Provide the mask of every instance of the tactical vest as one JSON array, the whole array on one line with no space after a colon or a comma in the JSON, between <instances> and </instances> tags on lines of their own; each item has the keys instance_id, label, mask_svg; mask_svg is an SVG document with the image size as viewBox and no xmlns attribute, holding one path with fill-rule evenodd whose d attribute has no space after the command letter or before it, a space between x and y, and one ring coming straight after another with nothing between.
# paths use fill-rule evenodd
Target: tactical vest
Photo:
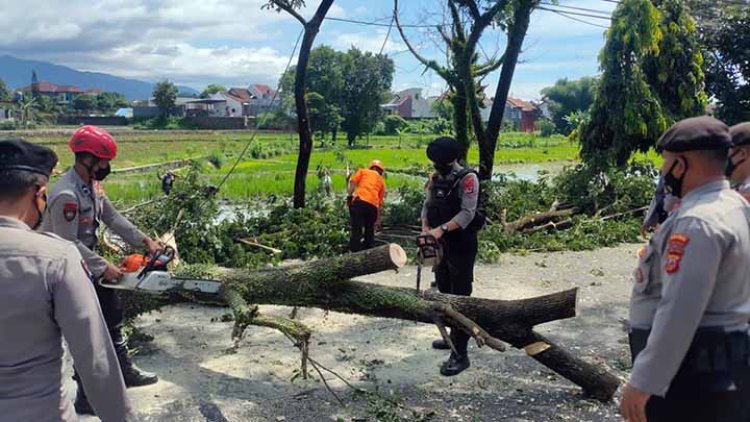
<instances>
[{"instance_id":1,"label":"tactical vest","mask_svg":"<svg viewBox=\"0 0 750 422\"><path fill-rule=\"evenodd\" d=\"M426 205L427 211L427 219L430 227L438 227L443 224L447 223L461 211L461 204L460 185L463 178L471 173L477 174L476 170L468 169L462 169L443 176L436 173L433 177L430 184L430 199ZM484 227L486 217L480 201L478 201L474 219L467 228L476 231Z\"/></svg>"}]
</instances>

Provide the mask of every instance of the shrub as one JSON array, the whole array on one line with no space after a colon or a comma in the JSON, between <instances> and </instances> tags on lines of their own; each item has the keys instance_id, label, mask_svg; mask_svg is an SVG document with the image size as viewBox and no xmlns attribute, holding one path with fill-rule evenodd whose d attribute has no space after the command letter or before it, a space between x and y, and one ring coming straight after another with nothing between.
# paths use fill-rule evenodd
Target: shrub
<instances>
[{"instance_id":1,"label":"shrub","mask_svg":"<svg viewBox=\"0 0 750 422\"><path fill-rule=\"evenodd\" d=\"M539 122L539 125L540 133L542 137L549 137L555 134L556 128L555 124L552 122L548 120L544 119Z\"/></svg>"}]
</instances>

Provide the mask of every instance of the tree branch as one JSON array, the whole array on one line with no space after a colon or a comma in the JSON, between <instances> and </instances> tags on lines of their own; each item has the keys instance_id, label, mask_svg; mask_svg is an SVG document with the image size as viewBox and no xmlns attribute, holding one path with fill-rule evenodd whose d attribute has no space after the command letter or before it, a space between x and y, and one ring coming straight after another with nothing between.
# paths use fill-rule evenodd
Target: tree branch
<instances>
[{"instance_id":1,"label":"tree branch","mask_svg":"<svg viewBox=\"0 0 750 422\"><path fill-rule=\"evenodd\" d=\"M484 77L496 70L500 68L503 64L505 55L500 57L500 58L490 61L479 66L475 70L475 74L479 77Z\"/></svg>"},{"instance_id":2,"label":"tree branch","mask_svg":"<svg viewBox=\"0 0 750 422\"><path fill-rule=\"evenodd\" d=\"M288 2L280 0L272 0L269 2L276 6L280 9L285 11L300 22L303 26L307 25L307 22Z\"/></svg>"},{"instance_id":3,"label":"tree branch","mask_svg":"<svg viewBox=\"0 0 750 422\"><path fill-rule=\"evenodd\" d=\"M401 37L408 49L417 60L421 62L424 66L436 72L444 79L449 82L452 78L447 70L439 65L436 61L428 59L419 54L409 41L405 34L403 27L401 25L398 12L398 0L394 0L394 11L393 9L395 23Z\"/></svg>"}]
</instances>

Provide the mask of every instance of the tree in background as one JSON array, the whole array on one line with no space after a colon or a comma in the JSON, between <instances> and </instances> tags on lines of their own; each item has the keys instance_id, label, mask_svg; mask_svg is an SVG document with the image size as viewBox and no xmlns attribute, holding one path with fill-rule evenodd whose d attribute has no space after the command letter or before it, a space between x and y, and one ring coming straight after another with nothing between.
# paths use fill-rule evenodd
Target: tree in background
<instances>
[{"instance_id":1,"label":"tree in background","mask_svg":"<svg viewBox=\"0 0 750 422\"><path fill-rule=\"evenodd\" d=\"M347 133L348 146L353 146L356 138L361 135L371 132L382 116L381 104L387 100L392 82L394 71L394 62L385 55L364 52L352 47L345 55L342 65L342 72L344 79L341 105L342 129Z\"/></svg>"},{"instance_id":2,"label":"tree in background","mask_svg":"<svg viewBox=\"0 0 750 422\"><path fill-rule=\"evenodd\" d=\"M174 83L166 80L157 83L154 88L153 92L154 102L159 109L162 116L167 116L175 106L178 90Z\"/></svg>"},{"instance_id":3,"label":"tree in background","mask_svg":"<svg viewBox=\"0 0 750 422\"><path fill-rule=\"evenodd\" d=\"M4 81L0 77L0 101L9 101L11 98L10 91L8 90L6 85Z\"/></svg>"},{"instance_id":4,"label":"tree in background","mask_svg":"<svg viewBox=\"0 0 750 422\"><path fill-rule=\"evenodd\" d=\"M394 0L394 20L404 42L413 55L427 68L433 70L448 83L453 110L454 134L462 148L462 161L467 157L470 140L468 131L471 126L479 147L479 180L490 180L493 171L495 150L503 119L504 111L512 80L529 24L532 11L539 4L539 0L447 0L449 25L437 26L437 30L446 47L447 64L442 65L421 55L408 40L398 18L398 0ZM483 63L478 63L477 47L484 31L490 27L498 27L507 34L507 42L503 54L489 59ZM482 82L485 77L497 69L501 69L489 120L485 125L481 115L484 97Z\"/></svg>"},{"instance_id":5,"label":"tree in background","mask_svg":"<svg viewBox=\"0 0 750 422\"><path fill-rule=\"evenodd\" d=\"M581 155L585 162L605 166L613 164L625 165L634 151L647 151L668 125L659 100L653 92L642 69L643 62L651 54L657 53L662 36L658 11L649 0L623 0L614 11L610 28L607 32L605 45L599 55L600 67L602 71L595 100L591 108L589 121L580 128Z\"/></svg>"},{"instance_id":6,"label":"tree in background","mask_svg":"<svg viewBox=\"0 0 750 422\"><path fill-rule=\"evenodd\" d=\"M653 2L661 14L660 25L662 37L658 47L658 53L646 56L643 67L648 82L653 92L661 102L663 112L668 124L686 118L706 114L707 96L705 92L704 75L702 68L703 60L695 22L686 7L683 0L657 0Z\"/></svg>"},{"instance_id":7,"label":"tree in background","mask_svg":"<svg viewBox=\"0 0 750 422\"><path fill-rule=\"evenodd\" d=\"M344 53L336 51L326 45L317 47L311 51L306 75L305 86L306 99L308 106L315 109L315 117L310 109L310 120L311 132L319 134L323 139L330 133L335 144L338 128L341 121L341 116L340 112L343 87L342 62ZM283 75L280 83L283 109L294 109L294 87L296 71L290 67Z\"/></svg>"},{"instance_id":8,"label":"tree in background","mask_svg":"<svg viewBox=\"0 0 750 422\"><path fill-rule=\"evenodd\" d=\"M88 113L98 108L97 97L92 95L82 94L76 96L73 100L72 105L75 110L81 113Z\"/></svg>"},{"instance_id":9,"label":"tree in background","mask_svg":"<svg viewBox=\"0 0 750 422\"><path fill-rule=\"evenodd\" d=\"M38 99L40 96L39 85L37 75L35 71L36 70L32 70L31 83L31 91L32 99Z\"/></svg>"},{"instance_id":10,"label":"tree in background","mask_svg":"<svg viewBox=\"0 0 750 422\"><path fill-rule=\"evenodd\" d=\"M707 100L704 88L704 75L701 68L703 61L694 21L687 12L681 0L661 0L654 3L648 0L624 0L615 10L605 46L599 57L603 72L598 87L596 99L591 109L590 118L580 129L582 159L604 165L624 166L635 151L645 152L654 146L657 139L671 123L684 118L704 114Z\"/></svg>"},{"instance_id":11,"label":"tree in background","mask_svg":"<svg viewBox=\"0 0 750 422\"><path fill-rule=\"evenodd\" d=\"M551 87L544 88L541 92L545 100L549 102L553 122L557 132L568 135L573 129L566 118L573 113L587 111L593 103L596 86L596 78L592 77L583 77L577 80L569 80L565 78L559 80Z\"/></svg>"},{"instance_id":12,"label":"tree in background","mask_svg":"<svg viewBox=\"0 0 750 422\"><path fill-rule=\"evenodd\" d=\"M207 98L214 94L227 91L227 88L222 85L218 84L210 84L200 93L200 98Z\"/></svg>"},{"instance_id":13,"label":"tree in background","mask_svg":"<svg viewBox=\"0 0 750 422\"><path fill-rule=\"evenodd\" d=\"M312 134L305 96L305 85L307 68L313 44L325 16L335 0L322 0L312 18L308 21L297 11L305 6L304 0L270 0L262 8L267 9L273 9L279 12L283 10L296 19L302 24L304 32L297 62L294 88L295 106L298 122L299 144L299 152L295 175L293 203L295 208L305 208L306 179L313 145Z\"/></svg>"},{"instance_id":14,"label":"tree in background","mask_svg":"<svg viewBox=\"0 0 750 422\"><path fill-rule=\"evenodd\" d=\"M696 19L700 42L702 46L704 59L703 68L706 79L706 91L718 103L717 116L729 124L733 124L750 120L750 47L750 7L736 2L709 2L702 0L686 0L692 16Z\"/></svg>"},{"instance_id":15,"label":"tree in background","mask_svg":"<svg viewBox=\"0 0 750 422\"><path fill-rule=\"evenodd\" d=\"M96 95L96 107L94 107L104 113L111 113L122 107L126 107L129 105L123 94L111 92L104 92Z\"/></svg>"}]
</instances>

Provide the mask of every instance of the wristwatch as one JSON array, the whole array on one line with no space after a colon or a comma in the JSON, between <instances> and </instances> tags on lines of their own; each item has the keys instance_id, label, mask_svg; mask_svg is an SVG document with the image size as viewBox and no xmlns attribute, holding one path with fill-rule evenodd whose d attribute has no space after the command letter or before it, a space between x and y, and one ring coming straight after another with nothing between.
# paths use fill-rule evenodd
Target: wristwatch
<instances>
[{"instance_id":1,"label":"wristwatch","mask_svg":"<svg viewBox=\"0 0 750 422\"><path fill-rule=\"evenodd\" d=\"M449 227L447 223L446 224L442 224L440 227L443 232L446 233L449 231Z\"/></svg>"}]
</instances>

